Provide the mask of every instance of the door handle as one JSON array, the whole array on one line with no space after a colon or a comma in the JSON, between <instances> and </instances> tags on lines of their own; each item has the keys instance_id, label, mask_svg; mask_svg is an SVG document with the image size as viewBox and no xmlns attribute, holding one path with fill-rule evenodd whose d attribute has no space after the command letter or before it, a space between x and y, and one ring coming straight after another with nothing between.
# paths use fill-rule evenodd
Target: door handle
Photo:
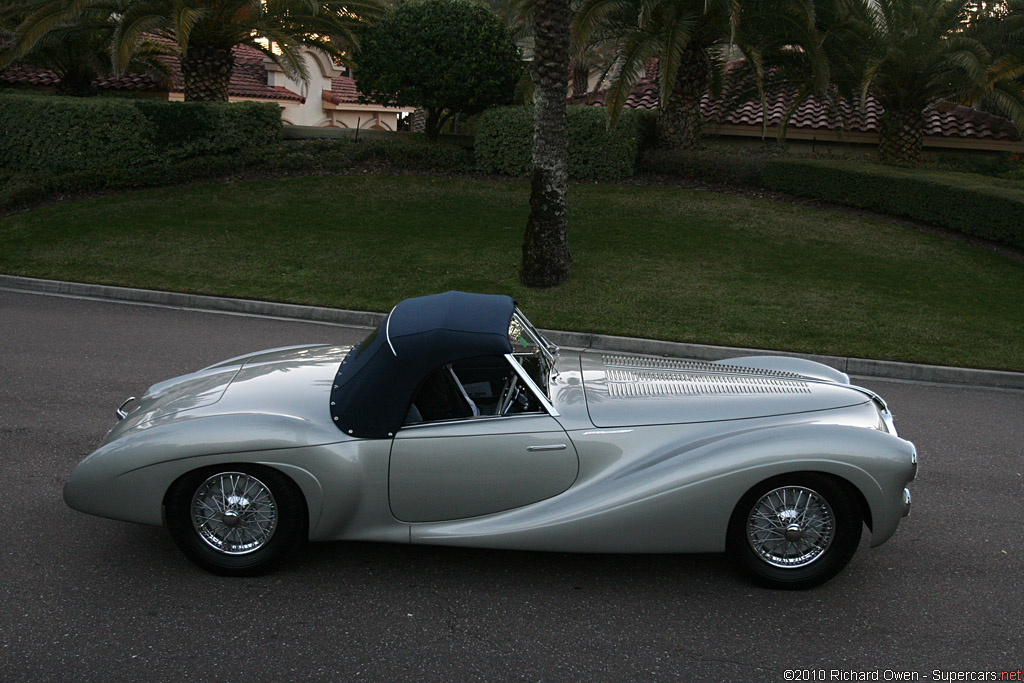
<instances>
[{"instance_id":1,"label":"door handle","mask_svg":"<svg viewBox=\"0 0 1024 683\"><path fill-rule=\"evenodd\" d=\"M528 446L526 450L529 452L550 451L557 451L564 450L567 448L566 444L550 444L544 445Z\"/></svg>"}]
</instances>

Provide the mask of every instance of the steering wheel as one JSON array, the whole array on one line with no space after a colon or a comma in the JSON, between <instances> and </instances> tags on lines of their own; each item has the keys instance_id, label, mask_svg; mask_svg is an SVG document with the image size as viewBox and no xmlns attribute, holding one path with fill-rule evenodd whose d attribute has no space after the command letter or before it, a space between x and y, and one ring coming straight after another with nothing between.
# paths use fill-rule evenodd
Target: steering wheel
<instances>
[{"instance_id":1,"label":"steering wheel","mask_svg":"<svg viewBox=\"0 0 1024 683\"><path fill-rule=\"evenodd\" d=\"M518 384L518 378L513 375L507 382L503 390L499 401L497 414L502 415L507 414L513 404L520 394L520 390Z\"/></svg>"}]
</instances>

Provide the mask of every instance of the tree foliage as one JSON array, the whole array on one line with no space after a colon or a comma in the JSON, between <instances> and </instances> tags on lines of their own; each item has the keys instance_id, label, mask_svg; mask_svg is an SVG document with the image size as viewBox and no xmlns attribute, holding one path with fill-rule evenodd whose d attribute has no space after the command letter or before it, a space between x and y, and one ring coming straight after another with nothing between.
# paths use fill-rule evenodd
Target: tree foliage
<instances>
[{"instance_id":1,"label":"tree foliage","mask_svg":"<svg viewBox=\"0 0 1024 683\"><path fill-rule=\"evenodd\" d=\"M729 73L737 80L746 73L763 101L766 74L777 61L799 61L815 89L823 89L829 75L815 28L813 0L597 0L583 0L572 27L577 52L585 44L611 44L615 58L608 73L610 81L606 100L611 118L616 119L637 81L644 77L651 60L658 59L659 103L659 139L663 147L692 148L698 144L702 123L699 101L707 89L720 94L727 61L743 56L742 73Z\"/></svg>"},{"instance_id":2,"label":"tree foliage","mask_svg":"<svg viewBox=\"0 0 1024 683\"><path fill-rule=\"evenodd\" d=\"M0 13L0 68L17 64L27 64L52 71L59 78L58 93L75 96L96 95L95 80L112 77L115 71L110 49L118 18L128 6L128 0L102 0L90 3L77 12L67 14L69 0L23 0L7 5ZM125 55L126 68L136 73L150 74L156 82L167 85L170 79L169 69L158 57L170 52L169 46L145 38L135 43ZM54 24L47 19L55 14L63 18Z\"/></svg>"},{"instance_id":3,"label":"tree foliage","mask_svg":"<svg viewBox=\"0 0 1024 683\"><path fill-rule=\"evenodd\" d=\"M1024 63L1020 54L995 52L999 47L999 24L988 25L991 32L985 38L968 30L971 4L964 0L846 0L863 6L861 12L866 18L860 32L862 61L857 67L862 98L871 95L886 109L880 124L880 158L893 161L916 161L921 155L925 112L945 101L966 104L988 99L1019 126L1024 125L1024 88L1015 80L1024 74ZM1014 22L1005 22L1004 28L1013 28Z\"/></svg>"},{"instance_id":4,"label":"tree foliage","mask_svg":"<svg viewBox=\"0 0 1024 683\"><path fill-rule=\"evenodd\" d=\"M515 88L523 69L520 53L509 31L488 7L469 0L411 0L390 11L364 33L358 58L357 78L364 101L387 105L423 107L427 112L427 135L436 138L446 120L456 113L473 115L489 107L511 103Z\"/></svg>"},{"instance_id":5,"label":"tree foliage","mask_svg":"<svg viewBox=\"0 0 1024 683\"><path fill-rule=\"evenodd\" d=\"M99 15L112 27L105 37L93 30L88 39L105 41L115 74L134 69L140 47L151 43L149 37L160 37L180 55L186 100L227 100L227 89L233 67L232 47L242 43L260 51L279 65L291 77L308 79L307 67L301 53L302 46L315 48L342 62L351 62L349 55L357 44L356 35L363 26L384 10L379 0L45 0L20 23L14 32L15 41L21 54L28 54L39 46L61 39L61 32ZM114 12L108 9L112 2L120 2Z\"/></svg>"}]
</instances>

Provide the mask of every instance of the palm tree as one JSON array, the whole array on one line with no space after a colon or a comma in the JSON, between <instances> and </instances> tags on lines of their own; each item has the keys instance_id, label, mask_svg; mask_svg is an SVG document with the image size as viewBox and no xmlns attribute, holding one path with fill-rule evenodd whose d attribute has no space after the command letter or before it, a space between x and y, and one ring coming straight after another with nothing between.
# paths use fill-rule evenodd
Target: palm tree
<instances>
[{"instance_id":1,"label":"palm tree","mask_svg":"<svg viewBox=\"0 0 1024 683\"><path fill-rule=\"evenodd\" d=\"M865 4L864 53L860 82L861 97L874 96L885 109L880 124L879 157L887 161L915 161L921 158L926 110L944 101L970 104L986 98L1020 127L1024 120L1024 89L1014 80L1024 74L1024 63L1018 55L995 56L983 42L966 31L970 0L848 0Z\"/></svg>"},{"instance_id":2,"label":"palm tree","mask_svg":"<svg viewBox=\"0 0 1024 683\"><path fill-rule=\"evenodd\" d=\"M968 26L964 33L978 40L994 53L1002 55L1014 55L1024 58L1024 0L1003 0L999 2L977 3L968 17ZM982 110L1004 113L1012 117L1012 103L1008 107L1000 101L1002 97L1001 90L1014 87L1013 81L1019 86L1024 87L1024 72L1009 82L1005 79L999 83L999 92L985 97L977 104Z\"/></svg>"},{"instance_id":3,"label":"palm tree","mask_svg":"<svg viewBox=\"0 0 1024 683\"><path fill-rule=\"evenodd\" d=\"M151 31L174 38L180 50L185 100L227 100L228 85L233 66L232 47L239 44L249 45L271 58L291 77L308 79L307 67L300 53L303 46L318 49L342 63L352 65L351 52L357 45L356 34L365 24L383 12L380 0L202 0L134 0L122 18L114 46L115 65L122 69L133 45Z\"/></svg>"},{"instance_id":4,"label":"palm tree","mask_svg":"<svg viewBox=\"0 0 1024 683\"><path fill-rule=\"evenodd\" d=\"M204 0L123 0L124 4L112 39L111 52L114 69L120 74L130 67L133 56L149 36L163 37L175 44L180 55L186 100L226 101L233 64L232 48L239 44L249 45L271 58L291 77L308 79L307 66L301 54L302 45L318 49L342 63L351 64L351 53L357 45L356 34L365 24L384 11L380 0ZM62 25L75 22L101 0L56 0L48 11L29 17L33 20L20 30L25 36L24 49L29 50L50 31Z\"/></svg>"},{"instance_id":5,"label":"palm tree","mask_svg":"<svg viewBox=\"0 0 1024 683\"><path fill-rule=\"evenodd\" d=\"M867 3L845 0L811 0L806 3L778 3L773 0L764 0L758 3L746 3L743 7L735 41L746 58L730 65L727 105L745 102L752 96L760 96L764 107L766 93L777 90L787 92L789 105L782 117L778 138L784 142L791 116L811 96L836 105L840 99L856 101L858 93L859 80ZM766 134L768 115L761 117Z\"/></svg>"},{"instance_id":6,"label":"palm tree","mask_svg":"<svg viewBox=\"0 0 1024 683\"><path fill-rule=\"evenodd\" d=\"M45 32L34 33L33 28L55 12L63 12L67 3L60 0L29 1L9 5L0 19L0 24L9 27L0 37L0 68L15 64L26 64L50 70L59 78L58 93L73 96L90 96L96 94L95 80L113 76L114 70L110 49L112 38L117 28L117 19L125 7L124 1L114 0L89 4L72 20L51 24ZM159 58L169 53L167 46L151 40L141 40L127 57L129 70L138 73L148 73L157 83L168 84L170 80L169 68Z\"/></svg>"},{"instance_id":7,"label":"palm tree","mask_svg":"<svg viewBox=\"0 0 1024 683\"><path fill-rule=\"evenodd\" d=\"M651 59L659 58L660 102L658 120L659 144L672 148L697 146L701 127L700 100L712 77L713 67L720 67L721 57L710 49L729 36L739 8L734 0L602 0L584 0L575 17L572 31L574 44L579 45L593 41L595 36L613 36L615 59L611 70L606 102L611 120L615 120L637 81L642 78Z\"/></svg>"},{"instance_id":8,"label":"palm tree","mask_svg":"<svg viewBox=\"0 0 1024 683\"><path fill-rule=\"evenodd\" d=\"M521 282L530 287L551 287L563 283L570 275L571 259L567 238L567 202L568 180L567 147L567 107L569 64L569 33L571 18L570 0L536 0L534 8L534 44L535 118L530 210L522 249Z\"/></svg>"},{"instance_id":9,"label":"palm tree","mask_svg":"<svg viewBox=\"0 0 1024 683\"><path fill-rule=\"evenodd\" d=\"M653 57L658 59L659 100L658 127L660 145L671 148L689 148L698 145L702 124L700 103L705 91L720 92L726 61L745 57L733 78L749 73L763 98L765 75L776 59L800 55L809 66L815 89L822 89L827 78L827 68L820 51L820 42L815 31L812 0L614 0L584 0L574 22L573 37L576 44L592 42L595 36L615 36L616 61L613 66L606 101L613 121Z\"/></svg>"}]
</instances>

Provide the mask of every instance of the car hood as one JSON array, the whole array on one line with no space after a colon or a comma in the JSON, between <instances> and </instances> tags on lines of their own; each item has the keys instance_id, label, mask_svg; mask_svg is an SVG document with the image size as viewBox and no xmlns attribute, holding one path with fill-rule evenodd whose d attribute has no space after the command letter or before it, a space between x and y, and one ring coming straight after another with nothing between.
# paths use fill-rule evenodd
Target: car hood
<instances>
[{"instance_id":1,"label":"car hood","mask_svg":"<svg viewBox=\"0 0 1024 683\"><path fill-rule=\"evenodd\" d=\"M842 382L838 377L834 379L767 367L765 362L757 363L763 367L747 367L725 361L716 363L630 355L586 352L580 355L588 413L596 427L613 427L734 420L836 409L864 403L871 400L869 395ZM780 359L780 368L793 367Z\"/></svg>"},{"instance_id":2,"label":"car hood","mask_svg":"<svg viewBox=\"0 0 1024 683\"><path fill-rule=\"evenodd\" d=\"M272 414L292 417L333 428L329 412L329 394L338 366L351 346L307 345L267 350L230 359L189 374L161 382L150 387L130 411L108 434L105 443L126 432L158 425L213 415L238 414Z\"/></svg>"}]
</instances>

